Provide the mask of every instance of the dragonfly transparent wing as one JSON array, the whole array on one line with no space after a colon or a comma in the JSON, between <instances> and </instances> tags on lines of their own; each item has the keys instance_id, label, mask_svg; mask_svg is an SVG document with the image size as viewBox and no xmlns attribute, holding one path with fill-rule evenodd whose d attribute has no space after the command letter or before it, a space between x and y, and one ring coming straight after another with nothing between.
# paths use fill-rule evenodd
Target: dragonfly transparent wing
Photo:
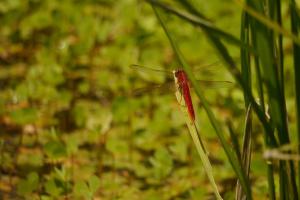
<instances>
[{"instance_id":1,"label":"dragonfly transparent wing","mask_svg":"<svg viewBox=\"0 0 300 200\"><path fill-rule=\"evenodd\" d=\"M160 67L149 67L137 64L133 64L129 67L137 71L150 72L162 73L171 75L174 73L170 70L167 70ZM193 69L193 72L197 72L201 71L204 72L208 72L208 73L216 71L217 69L216 67L220 66L221 63L218 61L213 63L205 65L202 65Z\"/></svg>"},{"instance_id":2,"label":"dragonfly transparent wing","mask_svg":"<svg viewBox=\"0 0 300 200\"><path fill-rule=\"evenodd\" d=\"M161 84L149 83L149 87L148 84L146 87L138 88L133 89L131 95L134 96L140 96L148 94L146 93L151 93L158 92L159 94L170 93L175 92L176 90L175 86L174 81L169 79L166 83ZM221 88L228 87L233 84L229 81L224 81L204 80L199 80L198 83L206 89L209 88ZM172 75L173 78L173 73L172 71L159 68L155 68L143 66L138 64L133 64L129 66L136 71L152 72L156 72L158 73L167 74L168 76ZM221 62L216 62L202 67L197 70L203 70L212 66L218 65Z\"/></svg>"},{"instance_id":3,"label":"dragonfly transparent wing","mask_svg":"<svg viewBox=\"0 0 300 200\"><path fill-rule=\"evenodd\" d=\"M218 61L208 64L201 65L193 68L193 71L196 72L203 71L216 70L215 67L217 67L221 65L221 62L219 61Z\"/></svg>"},{"instance_id":4,"label":"dragonfly transparent wing","mask_svg":"<svg viewBox=\"0 0 300 200\"><path fill-rule=\"evenodd\" d=\"M131 96L142 96L151 93L158 92L159 94L174 93L176 90L174 81L169 81L163 84L154 84L152 83L145 87L133 89ZM198 84L202 86L205 89L216 89L227 88L233 85L233 83L229 81L224 81L206 80L197 80ZM193 89L192 85L191 88L192 89Z\"/></svg>"},{"instance_id":5,"label":"dragonfly transparent wing","mask_svg":"<svg viewBox=\"0 0 300 200\"><path fill-rule=\"evenodd\" d=\"M197 66L193 68L193 72L200 72L204 73L202 72L209 74L217 74L218 71L220 71L220 67L222 66L222 62L220 61L216 61L214 62L209 64L205 64ZM236 61L236 62L240 60L240 58L235 56L234 61Z\"/></svg>"},{"instance_id":6,"label":"dragonfly transparent wing","mask_svg":"<svg viewBox=\"0 0 300 200\"><path fill-rule=\"evenodd\" d=\"M199 85L203 87L204 89L208 88L209 89L218 89L231 87L234 84L230 81L226 81L220 80L222 81L214 80L199 80L197 81Z\"/></svg>"},{"instance_id":7,"label":"dragonfly transparent wing","mask_svg":"<svg viewBox=\"0 0 300 200\"><path fill-rule=\"evenodd\" d=\"M172 71L163 69L161 67L153 68L140 65L136 64L133 64L129 66L131 67L131 68L138 71L141 71L148 72L146 71L150 72L148 71L154 72L163 73L171 75L173 74Z\"/></svg>"},{"instance_id":8,"label":"dragonfly transparent wing","mask_svg":"<svg viewBox=\"0 0 300 200\"><path fill-rule=\"evenodd\" d=\"M137 88L133 89L131 95L134 96L142 96L151 93L156 93L154 92L161 94L169 94L173 92L175 92L176 88L175 87L174 81L169 81L163 84L152 84L154 83L148 84L150 85L145 87L139 88Z\"/></svg>"}]
</instances>

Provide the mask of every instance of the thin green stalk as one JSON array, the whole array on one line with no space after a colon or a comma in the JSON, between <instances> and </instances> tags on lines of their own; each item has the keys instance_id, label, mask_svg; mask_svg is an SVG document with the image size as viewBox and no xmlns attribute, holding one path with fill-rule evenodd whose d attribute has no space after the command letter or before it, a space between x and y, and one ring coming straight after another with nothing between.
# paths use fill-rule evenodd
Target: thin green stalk
<instances>
[{"instance_id":1,"label":"thin green stalk","mask_svg":"<svg viewBox=\"0 0 300 200\"><path fill-rule=\"evenodd\" d=\"M205 171L208 178L212 187L216 197L218 200L222 200L222 198L218 190L218 188L216 184L214 179L212 167L208 157L199 133L195 123L190 120L185 102L182 99L182 95L181 93L178 89L175 94L178 102L180 106L181 110L184 114L185 120L189 130L189 132L192 138L198 153L202 162L204 170Z\"/></svg>"},{"instance_id":2,"label":"thin green stalk","mask_svg":"<svg viewBox=\"0 0 300 200\"><path fill-rule=\"evenodd\" d=\"M264 113L266 112L265 108L265 104L263 86L263 82L260 68L259 59L257 55L254 55L254 60L256 79L258 95L260 100L261 107ZM271 161L267 161L267 174L268 178L269 194L271 200L275 200L276 198L275 191L274 172L273 162ZM269 135L264 129L264 141L267 148L272 148L272 146L270 138L267 136ZM251 29L251 35L253 43L254 48L258 48L256 46L256 38L255 31L252 31ZM272 128L272 133L274 133L274 131Z\"/></svg>"},{"instance_id":3,"label":"thin green stalk","mask_svg":"<svg viewBox=\"0 0 300 200\"><path fill-rule=\"evenodd\" d=\"M229 71L233 76L237 82L242 88L243 91L251 103L255 112L257 116L261 122L265 130L265 131L268 135L266 136L270 138L270 145L273 147L277 147L278 145L277 141L273 133L273 129L270 123L261 107L257 103L253 96L252 92L250 91L249 87L243 80L233 60L228 53L228 52L222 43L217 39L211 36L207 35L217 51L217 52L226 65L225 65Z\"/></svg>"},{"instance_id":4,"label":"thin green stalk","mask_svg":"<svg viewBox=\"0 0 300 200\"><path fill-rule=\"evenodd\" d=\"M228 128L228 130L230 134L230 138L233 146L233 150L234 150L237 156L241 163L241 156L242 158L241 154L240 147L238 140L238 137L236 133L234 132L233 127L233 126L230 120L229 119L226 123Z\"/></svg>"},{"instance_id":5,"label":"thin green stalk","mask_svg":"<svg viewBox=\"0 0 300 200\"><path fill-rule=\"evenodd\" d=\"M240 51L241 57L241 73L244 83L248 84L249 86L249 90L252 91L251 71L250 62L250 52L246 49L242 49L242 47ZM249 44L249 37L250 33L249 26L249 22L247 14L244 11L242 15L241 30L241 39L244 43ZM245 95L244 94L245 107L247 108L249 104L249 100L247 96Z\"/></svg>"},{"instance_id":6,"label":"thin green stalk","mask_svg":"<svg viewBox=\"0 0 300 200\"><path fill-rule=\"evenodd\" d=\"M284 95L284 62L283 45L283 37L280 33L278 36L277 44L278 42L278 51L279 49L278 56L279 74L279 76L282 92ZM282 25L281 6L281 4L280 0L276 0L276 4L277 18L277 22L281 27Z\"/></svg>"},{"instance_id":7,"label":"thin green stalk","mask_svg":"<svg viewBox=\"0 0 300 200\"><path fill-rule=\"evenodd\" d=\"M258 93L260 101L261 106L264 113L266 112L265 105L263 86L263 82L261 73L259 59L258 55L254 55L254 61L256 78L257 88ZM276 198L275 191L274 172L273 162L270 160L271 161L267 161L267 170L269 194L271 200L275 200ZM264 134L264 140L267 147L267 148L271 148L272 146L270 138L267 136L269 135L268 132L267 133L265 129ZM257 49L256 33L255 31L251 29L251 36L254 49ZM274 135L274 129L270 130Z\"/></svg>"},{"instance_id":8,"label":"thin green stalk","mask_svg":"<svg viewBox=\"0 0 300 200\"><path fill-rule=\"evenodd\" d=\"M242 161L241 160L244 171L249 178L250 167L251 159L251 153L252 141L251 137L252 133L252 109L251 104L249 104L246 114L245 126L243 142ZM236 200L241 200L246 198L245 193L243 192L240 184L239 181L238 181L236 189Z\"/></svg>"},{"instance_id":9,"label":"thin green stalk","mask_svg":"<svg viewBox=\"0 0 300 200\"><path fill-rule=\"evenodd\" d=\"M289 143L289 133L287 121L287 116L285 104L285 99L280 82L276 63L274 61L277 54L274 50L276 49L275 43L273 37L273 32L270 30L268 25L263 24L256 20L252 20L251 24L252 28L256 33L257 51L260 56L260 58L262 65L262 76L265 81L269 99L270 111L270 115L272 119L277 130L279 141L281 145ZM281 198L288 198L289 195L292 199L296 199L298 195L296 194L298 193L295 181L295 177L294 166L292 162L288 162L280 161L280 174L280 188ZM258 13L263 16L265 10L269 10L271 9L263 5L263 1L247 0L249 7Z\"/></svg>"},{"instance_id":10,"label":"thin green stalk","mask_svg":"<svg viewBox=\"0 0 300 200\"><path fill-rule=\"evenodd\" d=\"M274 169L272 161L267 161L267 170L268 182L268 186L270 198L270 200L274 200L276 199L275 190L274 174Z\"/></svg>"},{"instance_id":11,"label":"thin green stalk","mask_svg":"<svg viewBox=\"0 0 300 200\"><path fill-rule=\"evenodd\" d=\"M265 26L283 35L293 40L295 43L300 45L300 38L285 29L277 24L278 23L274 22L267 18L265 16L258 12L254 9L245 4L239 0L234 0L234 1L237 5L241 6L243 10L244 10L250 15L259 21L263 24L267 25Z\"/></svg>"},{"instance_id":12,"label":"thin green stalk","mask_svg":"<svg viewBox=\"0 0 300 200\"><path fill-rule=\"evenodd\" d=\"M300 70L299 65L300 67L300 56L299 58L300 52L300 46L294 42L293 45L293 49L294 51L293 56L295 80L295 95L296 115L297 124L298 142L298 152L300 155L300 77L299 79ZM291 14L291 27L293 34L298 35L299 35L298 24L299 26L299 17L297 11L297 7L295 1L296 0L290 0L289 3L290 10ZM300 162L298 162L298 187L300 187ZM300 200L300 192L298 197Z\"/></svg>"},{"instance_id":13,"label":"thin green stalk","mask_svg":"<svg viewBox=\"0 0 300 200\"><path fill-rule=\"evenodd\" d=\"M283 37L280 33L277 40L278 46L278 57L277 62L278 68L280 91L281 89L282 97L281 104L284 110L285 115L287 116L286 102L285 97L285 92L284 81L285 83L284 76L284 64L283 41ZM299 199L298 195L298 191L295 176L296 178L294 162L292 160L288 161L289 165L289 174L290 172L289 179L289 183L290 181L292 185L291 191L290 191L293 195L294 200L295 199ZM281 0L276 0L276 12L277 22L281 27L282 25L281 4ZM288 127L287 121L286 119L286 123Z\"/></svg>"},{"instance_id":14,"label":"thin green stalk","mask_svg":"<svg viewBox=\"0 0 300 200\"><path fill-rule=\"evenodd\" d=\"M242 160L241 158L243 169L247 176L249 177L249 172L251 160L251 141L252 123L252 119L251 104L247 96L244 93L244 99L246 111L246 120L244 134L243 148L242 155ZM251 66L250 59L250 52L246 49L241 48L241 75L244 83L245 83L249 86L249 90L252 91L251 69L250 64ZM250 36L248 17L245 11L242 15L241 32L241 41L246 44L249 44L249 34ZM236 191L236 200L240 200L245 198L245 195L241 188L239 181L237 184Z\"/></svg>"}]
</instances>

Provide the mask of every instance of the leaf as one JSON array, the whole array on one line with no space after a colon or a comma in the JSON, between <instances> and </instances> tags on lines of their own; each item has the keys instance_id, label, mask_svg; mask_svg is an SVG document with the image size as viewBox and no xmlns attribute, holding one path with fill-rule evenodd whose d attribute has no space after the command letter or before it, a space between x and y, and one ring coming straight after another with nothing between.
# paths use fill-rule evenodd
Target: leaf
<instances>
[{"instance_id":1,"label":"leaf","mask_svg":"<svg viewBox=\"0 0 300 200\"><path fill-rule=\"evenodd\" d=\"M70 155L76 153L78 151L78 147L81 141L80 140L77 136L76 138L76 135L71 135L73 136L69 136L65 142L66 144L66 150L68 155Z\"/></svg>"},{"instance_id":2,"label":"leaf","mask_svg":"<svg viewBox=\"0 0 300 200\"><path fill-rule=\"evenodd\" d=\"M56 174L58 179L62 181L65 181L67 177L67 172L65 167L63 167L60 169L59 170L56 166L54 169L55 174Z\"/></svg>"},{"instance_id":3,"label":"leaf","mask_svg":"<svg viewBox=\"0 0 300 200\"><path fill-rule=\"evenodd\" d=\"M47 181L45 185L45 189L46 193L47 193L53 197L57 197L61 195L59 194L62 194L63 190L63 188L59 187L56 183L54 178L51 178L51 179Z\"/></svg>"},{"instance_id":4,"label":"leaf","mask_svg":"<svg viewBox=\"0 0 300 200\"><path fill-rule=\"evenodd\" d=\"M49 142L45 144L44 148L45 152L49 158L56 159L61 158L67 155L66 148L64 144L62 142L58 141L49 141Z\"/></svg>"},{"instance_id":5,"label":"leaf","mask_svg":"<svg viewBox=\"0 0 300 200\"><path fill-rule=\"evenodd\" d=\"M125 141L116 139L117 138L109 137L107 141L106 142L105 146L108 151L114 154L122 155L123 154L128 152L129 150L128 144Z\"/></svg>"},{"instance_id":6,"label":"leaf","mask_svg":"<svg viewBox=\"0 0 300 200\"><path fill-rule=\"evenodd\" d=\"M10 116L14 122L18 124L23 125L36 122L38 118L38 110L34 108L26 108L22 109L19 109L11 112L10 115Z\"/></svg>"},{"instance_id":7,"label":"leaf","mask_svg":"<svg viewBox=\"0 0 300 200\"><path fill-rule=\"evenodd\" d=\"M94 175L94 176L91 177L88 182L89 188L91 193L94 194L95 194L95 192L99 189L100 185L100 183L101 183L99 178L98 177Z\"/></svg>"},{"instance_id":8,"label":"leaf","mask_svg":"<svg viewBox=\"0 0 300 200\"><path fill-rule=\"evenodd\" d=\"M181 100L182 96L181 91L177 90L175 94L178 102L180 106L181 110L185 117L186 123L188 127L189 131L201 160L203 165L203 167L212 187L214 192L217 199L222 200L222 198L219 192L217 185L216 185L212 171L212 167L206 151L204 147L203 142L201 138L197 127L196 126L195 122L192 122L189 117L187 107L185 102Z\"/></svg>"},{"instance_id":9,"label":"leaf","mask_svg":"<svg viewBox=\"0 0 300 200\"><path fill-rule=\"evenodd\" d=\"M250 103L247 109L244 134L243 143L243 149L241 157L242 164L243 166L243 170L249 178L251 160L252 148L252 137L251 139L252 133L252 108ZM241 200L246 198L246 196L242 189L240 182L238 180L236 188L236 200Z\"/></svg>"},{"instance_id":10,"label":"leaf","mask_svg":"<svg viewBox=\"0 0 300 200\"><path fill-rule=\"evenodd\" d=\"M37 173L35 172L30 172L32 173L28 174L26 179L25 180L21 180L17 187L17 190L20 195L27 195L31 193L35 190L38 189L39 183L39 177Z\"/></svg>"},{"instance_id":11,"label":"leaf","mask_svg":"<svg viewBox=\"0 0 300 200\"><path fill-rule=\"evenodd\" d=\"M77 183L76 181L73 191L75 196L80 197L85 197L89 196L90 192L89 188L86 182L84 181L78 181Z\"/></svg>"},{"instance_id":12,"label":"leaf","mask_svg":"<svg viewBox=\"0 0 300 200\"><path fill-rule=\"evenodd\" d=\"M163 178L170 174L171 171L173 167L173 160L169 152L164 148L159 148L155 153L154 155L155 156L150 158L150 162L154 168L154 174L157 179Z\"/></svg>"}]
</instances>

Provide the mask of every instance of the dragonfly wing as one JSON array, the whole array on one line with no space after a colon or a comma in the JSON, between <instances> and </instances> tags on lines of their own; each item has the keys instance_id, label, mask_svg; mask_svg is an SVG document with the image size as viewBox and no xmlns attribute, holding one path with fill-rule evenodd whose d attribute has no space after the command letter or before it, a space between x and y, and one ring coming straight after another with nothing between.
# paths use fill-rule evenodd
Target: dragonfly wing
<instances>
[{"instance_id":1,"label":"dragonfly wing","mask_svg":"<svg viewBox=\"0 0 300 200\"><path fill-rule=\"evenodd\" d=\"M215 88L217 89L221 88L225 88L232 87L233 86L233 82L229 81L223 81L207 80L197 80L198 84L206 88L211 88L211 89Z\"/></svg>"},{"instance_id":2,"label":"dragonfly wing","mask_svg":"<svg viewBox=\"0 0 300 200\"><path fill-rule=\"evenodd\" d=\"M216 74L219 70L220 72L220 67L222 67L222 62L220 61L217 61L213 62L209 64L205 64L197 66L193 68L193 72L197 72L201 71L201 73L205 73L209 75L211 75ZM239 61L241 59L238 57L234 57L236 58L233 58L235 62Z\"/></svg>"},{"instance_id":3,"label":"dragonfly wing","mask_svg":"<svg viewBox=\"0 0 300 200\"><path fill-rule=\"evenodd\" d=\"M211 69L216 67L219 66L220 66L221 62L219 61L218 61L208 64L203 65L193 68L194 73L195 72L202 71L211 70ZM216 70L215 68L214 70Z\"/></svg>"},{"instance_id":4,"label":"dragonfly wing","mask_svg":"<svg viewBox=\"0 0 300 200\"><path fill-rule=\"evenodd\" d=\"M150 72L148 71L154 72L163 73L167 74L172 75L172 71L167 70L163 69L160 67L152 68L136 64L134 64L130 65L131 68L135 70L142 71L146 71Z\"/></svg>"},{"instance_id":5,"label":"dragonfly wing","mask_svg":"<svg viewBox=\"0 0 300 200\"><path fill-rule=\"evenodd\" d=\"M163 84L152 84L151 82L151 85L145 87L133 89L131 96L142 96L146 95L150 93L158 92L160 94L166 94L170 93L175 92L176 89L173 81L170 81Z\"/></svg>"}]
</instances>

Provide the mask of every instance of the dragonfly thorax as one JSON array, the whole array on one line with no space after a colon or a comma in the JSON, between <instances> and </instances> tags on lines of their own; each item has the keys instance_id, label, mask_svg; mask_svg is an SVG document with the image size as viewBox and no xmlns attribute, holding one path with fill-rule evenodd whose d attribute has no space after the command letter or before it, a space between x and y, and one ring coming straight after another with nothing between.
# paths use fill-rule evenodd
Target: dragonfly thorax
<instances>
[{"instance_id":1,"label":"dragonfly thorax","mask_svg":"<svg viewBox=\"0 0 300 200\"><path fill-rule=\"evenodd\" d=\"M188 79L186 74L184 70L180 69L176 70L174 70L173 73L175 81L176 84L181 85L188 82Z\"/></svg>"}]
</instances>

